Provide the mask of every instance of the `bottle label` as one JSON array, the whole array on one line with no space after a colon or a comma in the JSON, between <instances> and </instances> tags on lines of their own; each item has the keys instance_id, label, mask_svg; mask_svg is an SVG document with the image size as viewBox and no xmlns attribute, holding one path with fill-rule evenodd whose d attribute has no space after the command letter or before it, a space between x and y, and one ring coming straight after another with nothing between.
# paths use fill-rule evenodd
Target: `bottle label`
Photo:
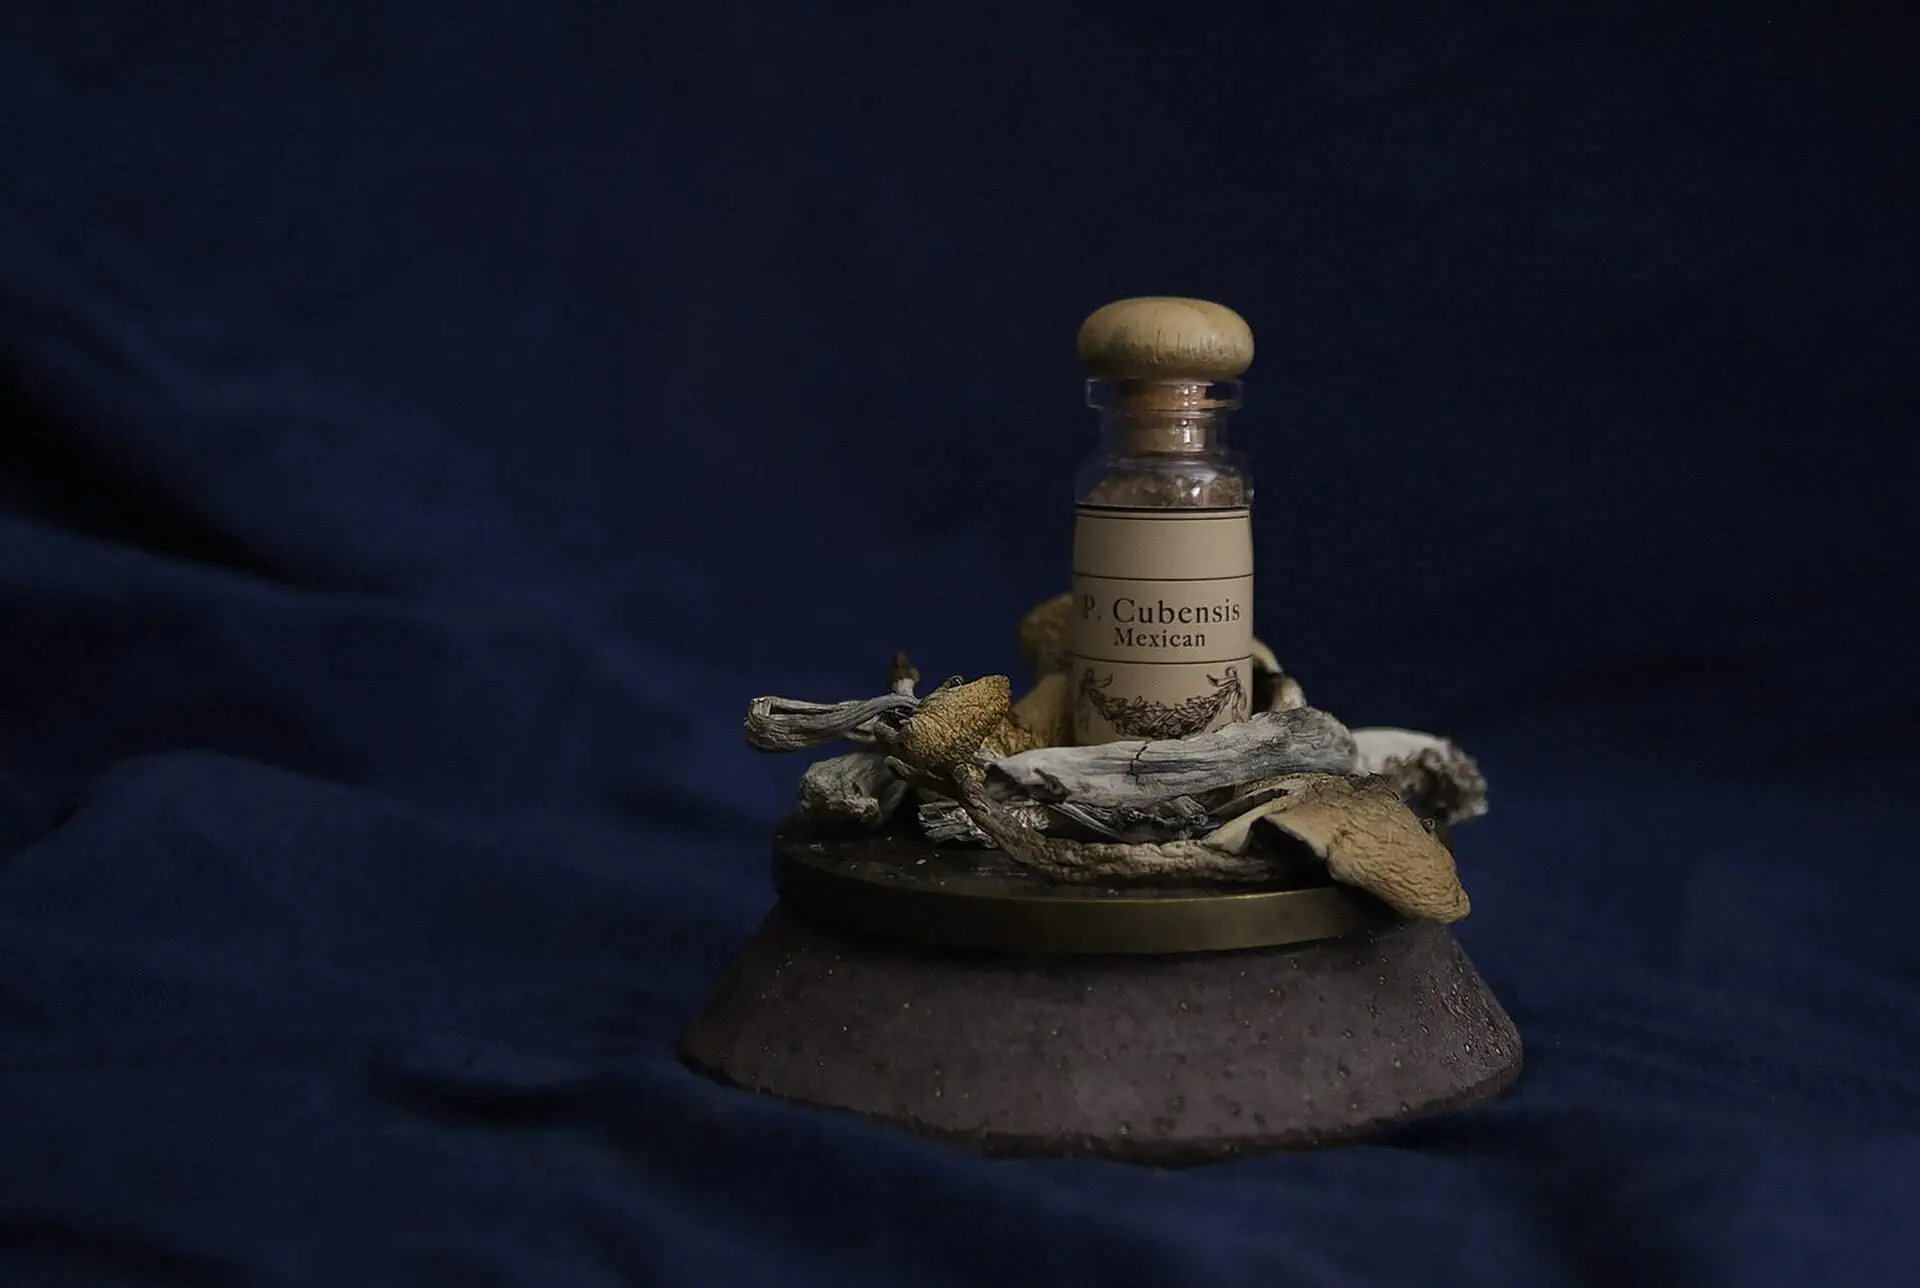
<instances>
[{"instance_id":1,"label":"bottle label","mask_svg":"<svg viewBox=\"0 0 1920 1288\"><path fill-rule=\"evenodd\" d=\"M1252 546L1249 508L1132 510L1085 504L1077 508L1074 544L1074 633L1072 642L1075 740L1082 745L1120 740L1182 738L1248 717L1252 704Z\"/></svg>"}]
</instances>

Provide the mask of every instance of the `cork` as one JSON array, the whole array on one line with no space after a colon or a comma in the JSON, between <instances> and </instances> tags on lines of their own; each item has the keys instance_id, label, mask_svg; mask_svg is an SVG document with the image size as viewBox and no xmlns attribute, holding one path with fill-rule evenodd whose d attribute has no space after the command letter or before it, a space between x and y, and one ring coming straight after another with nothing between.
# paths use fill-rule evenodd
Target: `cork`
<instances>
[{"instance_id":1,"label":"cork","mask_svg":"<svg viewBox=\"0 0 1920 1288\"><path fill-rule=\"evenodd\" d=\"M1224 305L1200 299L1155 296L1121 299L1100 307L1083 321L1076 340L1076 354L1090 378L1126 382L1181 382L1202 384L1236 379L1250 367L1254 353L1252 331L1240 315Z\"/></svg>"}]
</instances>

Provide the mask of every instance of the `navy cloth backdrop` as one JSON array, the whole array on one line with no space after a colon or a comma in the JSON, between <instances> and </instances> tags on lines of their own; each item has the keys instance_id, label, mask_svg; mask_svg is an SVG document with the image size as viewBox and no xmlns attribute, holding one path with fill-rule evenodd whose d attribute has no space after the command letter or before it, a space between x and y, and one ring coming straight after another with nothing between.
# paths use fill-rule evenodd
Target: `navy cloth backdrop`
<instances>
[{"instance_id":1,"label":"navy cloth backdrop","mask_svg":"<svg viewBox=\"0 0 1920 1288\"><path fill-rule=\"evenodd\" d=\"M6 4L0 30L0 1283L1909 1285L1920 1281L1920 699L1915 650L1920 201L1912 47L1896 6L395 5ZM679 1066L674 1041L770 904L765 839L805 762L747 753L739 719L759 692L832 699L875 692L896 646L933 676L1019 671L1012 624L1066 580L1070 477L1095 435L1070 348L1079 318L1106 299L1150 292L1215 297L1248 317L1260 348L1236 430L1259 480L1257 629L1337 716L1453 734L1483 761L1494 807L1457 845L1475 908L1459 935L1524 1032L1530 1063L1511 1098L1361 1147L1169 1173L1084 1161L988 1161L850 1119L719 1089Z\"/></svg>"}]
</instances>

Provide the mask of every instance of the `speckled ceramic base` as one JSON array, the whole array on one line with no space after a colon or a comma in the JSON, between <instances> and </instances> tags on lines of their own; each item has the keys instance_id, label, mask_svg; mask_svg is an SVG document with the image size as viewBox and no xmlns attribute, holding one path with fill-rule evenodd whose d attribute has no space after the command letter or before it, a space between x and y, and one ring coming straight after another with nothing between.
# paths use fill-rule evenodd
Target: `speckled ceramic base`
<instances>
[{"instance_id":1,"label":"speckled ceramic base","mask_svg":"<svg viewBox=\"0 0 1920 1288\"><path fill-rule=\"evenodd\" d=\"M1522 1046L1516 1029L1446 928L1416 923L1290 948L1172 956L1030 958L937 949L837 929L805 919L777 904L683 1039L683 1057L696 1069L741 1088L881 1119L911 1131L997 1154L1094 1155L1158 1164L1202 1163L1253 1151L1315 1147L1362 1139L1390 1125L1499 1097L1521 1072Z\"/></svg>"}]
</instances>

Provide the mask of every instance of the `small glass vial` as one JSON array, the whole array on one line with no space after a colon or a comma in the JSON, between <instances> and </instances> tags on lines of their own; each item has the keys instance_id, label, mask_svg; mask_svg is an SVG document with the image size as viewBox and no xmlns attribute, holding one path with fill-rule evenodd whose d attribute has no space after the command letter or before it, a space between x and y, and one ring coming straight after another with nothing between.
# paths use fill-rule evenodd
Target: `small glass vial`
<instances>
[{"instance_id":1,"label":"small glass vial","mask_svg":"<svg viewBox=\"0 0 1920 1288\"><path fill-rule=\"evenodd\" d=\"M1087 373L1087 402L1101 414L1101 442L1078 473L1074 540L1073 731L1077 744L1133 739L1184 738L1248 717L1252 708L1253 576L1250 479L1243 458L1226 445L1227 418L1240 404L1240 376L1252 361L1252 336L1243 318L1224 306L1201 300L1154 297L1119 300L1092 313L1081 327L1076 349Z\"/></svg>"}]
</instances>

